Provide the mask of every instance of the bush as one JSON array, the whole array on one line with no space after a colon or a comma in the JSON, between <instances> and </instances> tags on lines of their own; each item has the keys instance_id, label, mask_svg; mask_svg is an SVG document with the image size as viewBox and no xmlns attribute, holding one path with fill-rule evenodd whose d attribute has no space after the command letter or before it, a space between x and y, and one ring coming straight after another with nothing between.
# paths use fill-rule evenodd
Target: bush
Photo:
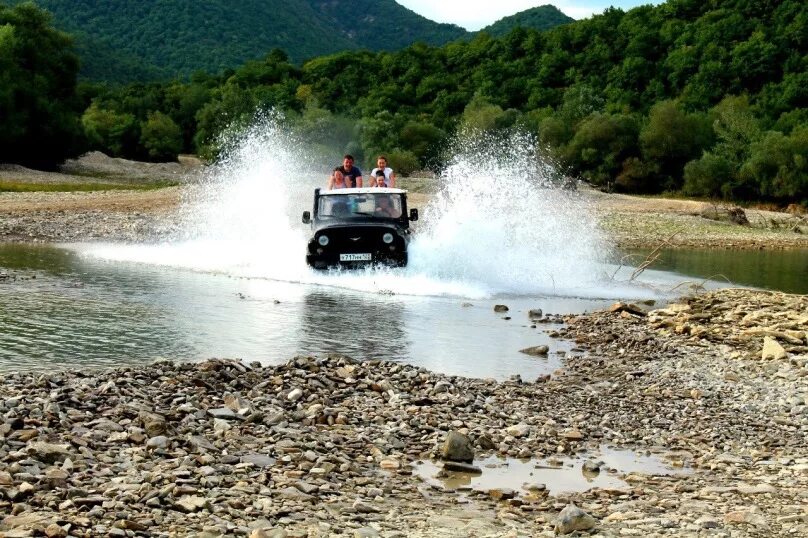
<instances>
[{"instance_id":1,"label":"bush","mask_svg":"<svg viewBox=\"0 0 808 538\"><path fill-rule=\"evenodd\" d=\"M404 177L409 176L413 172L420 169L419 161L417 156L413 152L399 149L395 149L386 154L388 161L390 167L394 169L398 177Z\"/></svg>"},{"instance_id":2,"label":"bush","mask_svg":"<svg viewBox=\"0 0 808 538\"><path fill-rule=\"evenodd\" d=\"M734 176L734 169L732 165L726 158L708 153L705 153L700 159L687 163L684 168L684 181L683 192L688 195L699 196L717 196L722 194L722 185L731 183Z\"/></svg>"},{"instance_id":3,"label":"bush","mask_svg":"<svg viewBox=\"0 0 808 538\"><path fill-rule=\"evenodd\" d=\"M138 127L135 117L131 114L121 113L100 107L95 101L83 114L81 121L87 141L92 149L99 150L111 156L121 156L130 154L135 148L138 137Z\"/></svg>"},{"instance_id":4,"label":"bush","mask_svg":"<svg viewBox=\"0 0 808 538\"><path fill-rule=\"evenodd\" d=\"M182 129L168 116L160 112L153 112L148 115L148 119L142 124L140 140L150 159L160 161L176 160L177 156L182 149L183 143Z\"/></svg>"}]
</instances>

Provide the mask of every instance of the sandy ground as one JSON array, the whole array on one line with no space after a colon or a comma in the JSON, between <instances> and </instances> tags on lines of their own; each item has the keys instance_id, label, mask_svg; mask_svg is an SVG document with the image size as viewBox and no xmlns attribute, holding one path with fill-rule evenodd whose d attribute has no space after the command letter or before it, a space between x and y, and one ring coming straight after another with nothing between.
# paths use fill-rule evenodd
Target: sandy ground
<instances>
[{"instance_id":1,"label":"sandy ground","mask_svg":"<svg viewBox=\"0 0 808 538\"><path fill-rule=\"evenodd\" d=\"M139 240L172 227L175 211L180 204L185 183L192 183L202 170L199 162L189 157L178 163L161 164L132 162L93 153L64 165L61 172L40 172L13 165L0 165L0 182L9 181L35 183L127 183L172 182L180 185L150 190L124 190L85 192L68 192L0 193L0 241ZM689 200L643 197L604 193L583 187L578 194L590 203L602 227L618 247L637 248L660 246L741 249L763 249L808 248L808 216L754 209L745 210L750 225L743 226L727 221L710 220L701 216L702 212L721 208L720 204ZM424 207L430 199L431 180L401 180L401 186L410 189L410 206Z\"/></svg>"}]
</instances>

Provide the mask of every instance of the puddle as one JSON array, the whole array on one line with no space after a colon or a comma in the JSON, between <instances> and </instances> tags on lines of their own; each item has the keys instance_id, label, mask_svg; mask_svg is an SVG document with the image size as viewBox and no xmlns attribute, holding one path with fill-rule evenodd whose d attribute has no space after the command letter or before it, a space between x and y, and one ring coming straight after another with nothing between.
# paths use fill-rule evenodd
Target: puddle
<instances>
[{"instance_id":1,"label":"puddle","mask_svg":"<svg viewBox=\"0 0 808 538\"><path fill-rule=\"evenodd\" d=\"M442 462L426 461L415 465L415 473L430 484L448 490L513 490L517 495L533 491L546 491L551 495L582 492L595 488L610 489L626 488L629 484L619 477L631 473L661 476L692 473L691 469L679 465L675 466L656 455L646 455L628 450L617 450L603 445L597 453L589 454L585 457L565 458L551 458L539 460L502 459L495 456L475 460L474 465L482 470L482 474L473 474L464 472L444 471ZM586 461L601 463L599 472L583 468Z\"/></svg>"}]
</instances>

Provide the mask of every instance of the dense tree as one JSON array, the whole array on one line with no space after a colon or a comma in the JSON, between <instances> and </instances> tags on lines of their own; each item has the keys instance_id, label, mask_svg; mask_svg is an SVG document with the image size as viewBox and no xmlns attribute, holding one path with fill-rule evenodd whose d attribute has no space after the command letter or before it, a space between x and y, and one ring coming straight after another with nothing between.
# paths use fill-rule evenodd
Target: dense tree
<instances>
[{"instance_id":1,"label":"dense tree","mask_svg":"<svg viewBox=\"0 0 808 538\"><path fill-rule=\"evenodd\" d=\"M504 131L515 128L530 131L563 169L605 187L634 192L656 192L683 189L690 194L776 200L805 199L802 152L808 111L808 4L799 0L773 0L763 3L746 0L669 0L663 4L624 11L612 7L600 15L540 32L519 27L498 39L484 33L437 48L418 43L396 52L345 51L294 65L280 49L217 75L195 73L189 80L118 87L84 86L80 92L89 138L98 145L100 126L114 116L137 132L133 148L122 143L119 151L135 157L149 154L139 131L159 111L181 129L183 150L215 155L220 132L248 124L259 110L283 110L290 126L321 153L333 156L349 150L365 164L380 152L398 156L413 165L440 167L443 147L459 132ZM16 34L0 25L0 66L13 65ZM335 4L311 0L309 5L331 16ZM0 106L15 94L0 86Z\"/></svg>"},{"instance_id":2,"label":"dense tree","mask_svg":"<svg viewBox=\"0 0 808 538\"><path fill-rule=\"evenodd\" d=\"M84 113L81 120L87 140L91 148L102 151L113 156L133 156L137 150L136 142L139 136L138 124L134 115L127 113L119 113L113 110L102 108L97 103L93 103Z\"/></svg>"},{"instance_id":3,"label":"dense tree","mask_svg":"<svg viewBox=\"0 0 808 538\"><path fill-rule=\"evenodd\" d=\"M145 149L150 160L161 161L173 160L182 149L183 144L181 128L168 116L158 111L149 114L147 120L141 127L141 136L140 140L142 145Z\"/></svg>"},{"instance_id":4,"label":"dense tree","mask_svg":"<svg viewBox=\"0 0 808 538\"><path fill-rule=\"evenodd\" d=\"M76 94L76 74L78 70L78 58L73 51L71 38L53 28L48 14L29 2L12 8L0 4L0 126L0 161L12 161L45 166L59 162L77 147L80 131L78 101Z\"/></svg>"}]
</instances>

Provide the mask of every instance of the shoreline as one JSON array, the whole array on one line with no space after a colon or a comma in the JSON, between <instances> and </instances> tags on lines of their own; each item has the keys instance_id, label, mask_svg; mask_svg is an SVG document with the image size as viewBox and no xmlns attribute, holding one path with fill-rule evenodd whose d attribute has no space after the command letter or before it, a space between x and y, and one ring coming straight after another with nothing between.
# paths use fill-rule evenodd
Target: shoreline
<instances>
[{"instance_id":1,"label":"shoreline","mask_svg":"<svg viewBox=\"0 0 808 538\"><path fill-rule=\"evenodd\" d=\"M41 172L10 165L0 165L0 182L11 181L27 184L116 184L116 190L84 192L0 192L0 242L65 242L110 241L138 242L170 238L180 227L178 211L185 191L205 172L198 160L187 158L181 163L160 164L136 162L110 158L98 153L92 153L65 164L62 172ZM723 211L724 205L697 201L608 194L584 186L576 194L590 207L608 241L615 247L625 249L652 249L664 244L668 248L767 249L808 249L808 216L754 209L744 210L750 225L740 225L724 220L712 220L700 216L706 212ZM429 202L434 185L427 179L401 179L402 187L409 188L413 201L422 206ZM126 185L138 185L138 190L126 190ZM166 181L174 182L176 186L160 186ZM142 189L151 185L158 188Z\"/></svg>"},{"instance_id":2,"label":"shoreline","mask_svg":"<svg viewBox=\"0 0 808 538\"><path fill-rule=\"evenodd\" d=\"M444 375L400 363L300 356L276 367L221 360L192 363L159 362L143 368L0 374L0 510L8 514L0 523L1 536L28 536L50 529L49 536L287 536L552 536L561 510L571 502L594 518L595 531L607 536L692 535L799 535L808 531L808 393L804 382L808 373L808 296L726 288L694 296L646 313L621 307L569 317L557 336L577 343L560 370L534 380L497 381ZM510 487L456 489L424 482L414 471L415 462L438 460L447 434L453 430L471 439L475 464L489 455L568 462L573 456L595 461L602 445L656 454L685 473L603 471L624 484L553 496L523 475Z\"/></svg>"}]
</instances>

